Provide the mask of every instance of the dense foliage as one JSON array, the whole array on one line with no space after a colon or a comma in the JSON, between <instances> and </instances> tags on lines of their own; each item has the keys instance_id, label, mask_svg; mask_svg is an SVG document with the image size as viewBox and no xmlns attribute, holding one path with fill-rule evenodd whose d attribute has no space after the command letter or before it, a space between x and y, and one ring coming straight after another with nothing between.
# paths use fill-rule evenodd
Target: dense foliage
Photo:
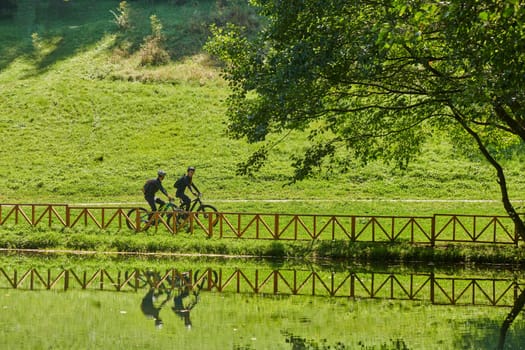
<instances>
[{"instance_id":1,"label":"dense foliage","mask_svg":"<svg viewBox=\"0 0 525 350\"><path fill-rule=\"evenodd\" d=\"M319 168L336 166L345 171L356 156L365 162L381 158L403 167L418 154L423 143L436 132L446 132L463 150L477 148L496 171L505 209L514 219L518 230L525 239L525 226L517 215L508 195L505 173L500 163L503 150L520 145L525 139L525 110L522 103L525 89L525 12L521 1L439 1L425 0L408 2L396 0L367 1L319 0L295 1L261 0L254 2L269 22L255 39L249 39L239 27L215 28L214 37L207 46L209 51L221 58L225 65L225 76L233 89L229 99L229 129L232 136L254 142L265 141L269 135L285 133L291 130L310 130L310 146L303 154L294 156L295 179L303 179ZM256 169L266 160L271 144L267 142L240 169L241 174Z\"/></svg>"}]
</instances>

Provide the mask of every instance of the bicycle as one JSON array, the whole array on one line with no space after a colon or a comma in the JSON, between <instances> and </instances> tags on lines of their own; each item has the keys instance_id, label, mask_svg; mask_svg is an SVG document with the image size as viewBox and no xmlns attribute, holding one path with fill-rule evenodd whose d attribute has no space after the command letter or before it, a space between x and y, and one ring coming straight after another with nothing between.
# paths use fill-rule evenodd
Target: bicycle
<instances>
[{"instance_id":1,"label":"bicycle","mask_svg":"<svg viewBox=\"0 0 525 350\"><path fill-rule=\"evenodd\" d=\"M175 217L175 227L177 230L185 224L188 216L187 212L181 208L182 202L177 206L171 199L168 202L158 201L159 207L156 214L142 207L134 208L130 209L127 214L128 219L126 223L129 229L134 230L138 232L143 231L147 231L150 227L155 225L160 220L164 218L168 227L173 227L173 220ZM200 194L191 201L189 212L194 212L194 217L198 219L201 215L204 219L208 219L208 213L217 212L217 210L213 205L205 204L201 201L202 194ZM212 223L213 227L217 224L219 219L217 215ZM139 218L138 222L131 218L137 218L137 214Z\"/></svg>"},{"instance_id":2,"label":"bicycle","mask_svg":"<svg viewBox=\"0 0 525 350\"><path fill-rule=\"evenodd\" d=\"M158 221L162 218L166 218L166 222L170 228L172 225L171 221L176 212L180 212L183 210L175 205L172 199L166 202L156 199L156 203L160 205L156 213L142 207L134 208L130 209L127 214L128 219L126 222L128 228L137 232L143 231L147 231L151 226L155 226ZM131 218L138 218L138 221Z\"/></svg>"},{"instance_id":3,"label":"bicycle","mask_svg":"<svg viewBox=\"0 0 525 350\"><path fill-rule=\"evenodd\" d=\"M191 201L190 206L189 212L195 212L194 217L198 219L201 215L205 220L209 218L207 213L217 212L217 209L213 206L208 204L204 204L201 199L202 195L200 192L197 197L196 197ZM177 224L181 226L184 222L188 215L187 213L183 211L181 207L183 203L182 204L182 200L178 208L184 212L177 214ZM214 226L219 222L219 217L216 215L211 225Z\"/></svg>"}]
</instances>

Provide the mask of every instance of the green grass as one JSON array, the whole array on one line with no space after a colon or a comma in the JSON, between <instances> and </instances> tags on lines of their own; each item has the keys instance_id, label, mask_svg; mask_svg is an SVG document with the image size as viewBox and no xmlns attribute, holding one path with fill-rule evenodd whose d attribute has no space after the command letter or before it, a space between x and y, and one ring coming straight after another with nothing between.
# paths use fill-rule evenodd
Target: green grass
<instances>
[{"instance_id":1,"label":"green grass","mask_svg":"<svg viewBox=\"0 0 525 350\"><path fill-rule=\"evenodd\" d=\"M171 192L174 181L190 164L197 167L195 181L205 195L205 201L226 212L376 215L488 214L505 215L494 171L475 154L468 157L458 152L437 134L418 159L405 171L396 170L378 161L363 166L357 163L347 174L325 172L299 183L288 184L293 171L289 157L305 146L306 134L295 132L275 149L268 164L252 177L236 175L237 163L247 158L256 147L241 140L232 140L226 136L226 106L229 90L216 65L201 49L208 34L208 24L234 20L256 31L258 21L246 7L234 5L218 10L216 1L187 2L183 5L159 2L130 1L132 27L126 31L119 31L110 12L118 7L116 1L76 1L56 5L39 2L35 8L22 6L15 18L0 20L0 127L3 151L0 157L0 203L115 203L125 205L145 204L140 190L145 180L154 176L160 167L169 173L165 185ZM275 247L242 242L243 247L217 242L215 248L201 242L174 243L162 237L144 241L133 236L116 239L114 232L86 232L67 236L54 232L4 227L3 247L57 247L79 249L114 249L118 246L126 250L151 251L157 250L242 254L273 252ZM140 65L140 46L151 32L149 17L155 13L161 22L171 60L167 65L153 67ZM503 161L507 171L510 195L518 209L523 206L525 183L521 151L517 150ZM293 247L279 250L281 255L297 255Z\"/></svg>"},{"instance_id":2,"label":"green grass","mask_svg":"<svg viewBox=\"0 0 525 350\"><path fill-rule=\"evenodd\" d=\"M16 19L0 21L0 58L0 128L4 151L0 160L1 202L142 202L140 188L146 179L155 175L157 168L168 170L167 187L191 164L197 167L196 180L209 200L267 199L336 200L337 204L293 202L279 205L235 203L223 204L226 210L281 210L289 212L341 210L340 200L350 210L390 212L393 206L360 202L352 204L354 199L378 200L399 198L438 199L480 199L497 201L500 197L493 170L477 158L467 158L455 153L452 147L438 138L406 172L394 170L378 162L362 167L357 164L348 174L329 173L289 186L286 177L292 174L288 157L304 145L305 136L295 132L289 140L276 149L270 163L252 178L235 176L237 162L246 158L255 147L238 140L231 140L225 136L225 113L228 88L219 76L219 71L200 49L206 38L208 23L226 18L249 19L249 12L216 11L214 1L189 2L181 7L162 2L148 6L143 1L130 2L132 27L129 31L120 32L112 21L111 9L117 9L114 1L76 1L58 8L37 7L36 14L25 8ZM140 67L138 57L139 46L150 33L149 17L156 13L163 24L172 63L158 67ZM508 161L511 199L524 199L523 164L517 159ZM427 204L401 205L400 212L436 211L469 209L467 204ZM39 45L33 44L32 33L38 33ZM483 203L492 210L499 206Z\"/></svg>"},{"instance_id":3,"label":"green grass","mask_svg":"<svg viewBox=\"0 0 525 350\"><path fill-rule=\"evenodd\" d=\"M189 1L182 7L160 1L147 5L145 1L131 1L133 27L127 32L118 32L109 10L117 8L118 2L79 0L64 2L57 8L48 7L51 2L39 1L36 9L23 7L13 20L0 20L0 134L3 140L0 161L0 203L145 203L140 192L141 185L161 167L168 172L168 188L189 164L197 167L196 180L207 201L228 212L305 213L371 215L428 215L437 213L504 214L493 170L477 157L464 157L437 136L405 173L377 163L354 167L348 174L327 173L294 185L286 185L292 172L287 158L304 145L305 135L297 133L276 149L270 162L253 177L235 176L236 164L254 150L254 146L225 137L226 101L229 91L214 63L201 51L209 23L231 18L255 27L251 13L231 10L216 11L216 1ZM243 295L206 293L193 314L194 329L187 333L175 315L166 314L166 327L159 333L140 311L141 293L24 291L1 289L0 318L0 347L8 349L143 348L290 349L285 336L294 334L296 341L334 345L339 341L366 349L394 349L396 340L402 339L411 348L494 348L498 329L508 310L503 309L442 307L419 303L298 297L247 297ZM404 261L473 263L500 262L515 264L524 263L523 249L510 247L449 246L434 250L406 245L254 241L207 239L162 233L135 234L127 231L84 229L65 230L8 226L0 227L0 248L79 250L97 250L94 254L72 256L48 254L38 261L16 251L0 256L2 267L18 269L48 267L82 269L104 266L114 269L181 266L180 269L211 266L217 258L229 268L294 267L305 261L326 264L330 257L330 269L348 268L350 261ZM150 31L149 15L156 13L164 26L171 63L158 67L139 66L140 46ZM511 199L524 201L523 163L518 153L507 161ZM278 257L284 259L227 259L209 257L204 261L182 260L180 253ZM509 346L522 344L523 324L517 320L510 331ZM140 258L121 255L116 251L145 253Z\"/></svg>"},{"instance_id":4,"label":"green grass","mask_svg":"<svg viewBox=\"0 0 525 350\"><path fill-rule=\"evenodd\" d=\"M174 236L164 231L135 234L130 232L111 230L101 231L96 229L84 230L61 230L8 227L0 230L0 248L10 250L24 252L46 251L87 252L91 255L112 256L122 253L127 254L165 255L173 257L188 256L216 256L220 257L233 256L249 258L258 257L316 262L331 261L382 262L426 263L445 264L453 263L462 264L501 264L516 266L525 264L525 257L523 247L482 244L454 244L440 245L436 248L414 245L404 242L389 243L385 242L350 242L346 240L286 241L220 238L206 238L201 235L190 236L183 233Z\"/></svg>"}]
</instances>

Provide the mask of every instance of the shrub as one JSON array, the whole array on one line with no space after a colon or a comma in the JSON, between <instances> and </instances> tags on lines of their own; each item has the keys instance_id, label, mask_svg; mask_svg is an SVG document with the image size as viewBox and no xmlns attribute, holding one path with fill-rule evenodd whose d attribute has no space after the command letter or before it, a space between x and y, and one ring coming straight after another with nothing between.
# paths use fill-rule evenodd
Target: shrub
<instances>
[{"instance_id":1,"label":"shrub","mask_svg":"<svg viewBox=\"0 0 525 350\"><path fill-rule=\"evenodd\" d=\"M119 5L119 7L116 11L110 10L114 18L114 22L118 27L121 30L125 30L129 28L130 26L129 13L129 9L128 5L126 1L121 1Z\"/></svg>"},{"instance_id":2,"label":"shrub","mask_svg":"<svg viewBox=\"0 0 525 350\"><path fill-rule=\"evenodd\" d=\"M162 33L162 24L155 14L150 17L152 34L146 37L140 49L140 58L141 56L140 64L144 66L147 65L160 65L168 63L170 59L170 57L168 53L164 47L164 41L165 39Z\"/></svg>"},{"instance_id":3,"label":"shrub","mask_svg":"<svg viewBox=\"0 0 525 350\"><path fill-rule=\"evenodd\" d=\"M43 233L38 233L30 235L26 235L19 237L18 241L13 244L17 247L15 248L26 249L44 249L55 248L59 245L60 241L60 233L45 232Z\"/></svg>"},{"instance_id":4,"label":"shrub","mask_svg":"<svg viewBox=\"0 0 525 350\"><path fill-rule=\"evenodd\" d=\"M100 239L95 236L91 235L78 234L74 234L69 236L66 242L65 246L70 249L77 250L96 250L103 241L103 238Z\"/></svg>"}]
</instances>

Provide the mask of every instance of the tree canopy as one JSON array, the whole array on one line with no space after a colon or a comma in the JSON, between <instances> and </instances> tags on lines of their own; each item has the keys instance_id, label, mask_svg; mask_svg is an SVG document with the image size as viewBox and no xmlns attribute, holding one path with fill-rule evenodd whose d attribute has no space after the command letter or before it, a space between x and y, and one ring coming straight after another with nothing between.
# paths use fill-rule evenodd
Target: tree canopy
<instances>
[{"instance_id":1,"label":"tree canopy","mask_svg":"<svg viewBox=\"0 0 525 350\"><path fill-rule=\"evenodd\" d=\"M262 142L271 134L297 129L310 131L310 147L294 159L295 179L300 180L329 162L345 169L351 156L366 161L381 158L403 167L416 156L425 140L439 129L464 145L468 139L496 170L505 209L514 218L519 232L525 237L525 227L516 214L508 196L504 172L498 160L498 150L525 141L524 99L525 85L525 9L521 0L474 0L470 1L396 0L253 0L266 22L265 28L252 38L240 28L232 26L214 28L214 37L207 43L207 49L224 63L224 73L232 89L229 101L229 131L234 138L245 138L250 142ZM239 169L245 174L264 163L271 145L263 142L261 148Z\"/></svg>"}]
</instances>

